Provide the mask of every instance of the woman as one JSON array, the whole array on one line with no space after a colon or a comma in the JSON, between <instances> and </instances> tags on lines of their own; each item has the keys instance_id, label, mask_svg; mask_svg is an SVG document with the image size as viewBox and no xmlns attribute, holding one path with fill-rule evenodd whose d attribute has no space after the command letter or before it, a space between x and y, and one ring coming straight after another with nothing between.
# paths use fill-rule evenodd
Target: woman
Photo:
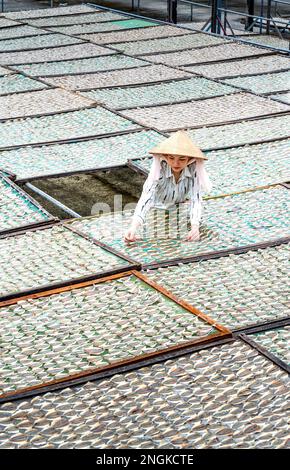
<instances>
[{"instance_id":1,"label":"woman","mask_svg":"<svg viewBox=\"0 0 290 470\"><path fill-rule=\"evenodd\" d=\"M149 153L153 154L153 160L150 172L147 179L144 184L142 194L137 204L132 220L131 225L125 235L125 242L131 242L136 240L136 231L145 221L147 213L152 207L164 209L169 209L189 198L189 212L191 225L191 229L186 238L187 241L192 241L199 240L199 228L202 212L202 192L210 191L212 186L210 182L204 166L204 160L208 160L200 149L193 143L185 131L178 131L150 151Z\"/></svg>"}]
</instances>

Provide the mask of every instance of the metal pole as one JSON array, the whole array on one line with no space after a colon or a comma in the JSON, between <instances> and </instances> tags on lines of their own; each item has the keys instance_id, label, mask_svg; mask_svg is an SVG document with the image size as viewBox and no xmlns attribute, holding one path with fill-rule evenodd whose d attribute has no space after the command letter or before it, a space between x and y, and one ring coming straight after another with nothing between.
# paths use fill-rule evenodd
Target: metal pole
<instances>
[{"instance_id":1,"label":"metal pole","mask_svg":"<svg viewBox=\"0 0 290 470\"><path fill-rule=\"evenodd\" d=\"M213 0L212 3L211 20L211 31L212 33L216 33L217 27L217 0Z\"/></svg>"},{"instance_id":2,"label":"metal pole","mask_svg":"<svg viewBox=\"0 0 290 470\"><path fill-rule=\"evenodd\" d=\"M224 29L226 35L227 21L227 12L225 9L224 14Z\"/></svg>"},{"instance_id":3,"label":"metal pole","mask_svg":"<svg viewBox=\"0 0 290 470\"><path fill-rule=\"evenodd\" d=\"M172 21L175 25L177 22L177 0L172 0Z\"/></svg>"},{"instance_id":4,"label":"metal pole","mask_svg":"<svg viewBox=\"0 0 290 470\"><path fill-rule=\"evenodd\" d=\"M267 18L270 18L267 20L266 33L266 34L270 35L270 26L271 10L271 0L268 0L267 9Z\"/></svg>"},{"instance_id":5,"label":"metal pole","mask_svg":"<svg viewBox=\"0 0 290 470\"><path fill-rule=\"evenodd\" d=\"M222 21L222 13L221 9L223 8L223 0L217 0L217 33L219 34L221 33Z\"/></svg>"},{"instance_id":6,"label":"metal pole","mask_svg":"<svg viewBox=\"0 0 290 470\"><path fill-rule=\"evenodd\" d=\"M221 30L221 15L222 13L220 9L221 9L223 5L222 4L223 0L213 0L212 3L211 22L211 32L214 33L220 34Z\"/></svg>"},{"instance_id":7,"label":"metal pole","mask_svg":"<svg viewBox=\"0 0 290 470\"><path fill-rule=\"evenodd\" d=\"M32 191L36 193L53 204L66 213L72 216L72 217L79 218L81 217L81 215L75 212L54 198L38 188L30 183L25 183L25 186L29 188Z\"/></svg>"},{"instance_id":8,"label":"metal pole","mask_svg":"<svg viewBox=\"0 0 290 470\"><path fill-rule=\"evenodd\" d=\"M262 34L263 24L263 18L262 18L264 15L264 0L261 0L260 11L260 34Z\"/></svg>"},{"instance_id":9,"label":"metal pole","mask_svg":"<svg viewBox=\"0 0 290 470\"><path fill-rule=\"evenodd\" d=\"M167 0L167 21L170 22L171 22L171 0Z\"/></svg>"},{"instance_id":10,"label":"metal pole","mask_svg":"<svg viewBox=\"0 0 290 470\"><path fill-rule=\"evenodd\" d=\"M254 16L255 6L255 0L247 0L248 12L249 15ZM246 24L246 29L249 31L253 31L253 18L248 18Z\"/></svg>"},{"instance_id":11,"label":"metal pole","mask_svg":"<svg viewBox=\"0 0 290 470\"><path fill-rule=\"evenodd\" d=\"M177 22L177 0L167 0L167 10L168 22L170 22L176 24Z\"/></svg>"}]
</instances>

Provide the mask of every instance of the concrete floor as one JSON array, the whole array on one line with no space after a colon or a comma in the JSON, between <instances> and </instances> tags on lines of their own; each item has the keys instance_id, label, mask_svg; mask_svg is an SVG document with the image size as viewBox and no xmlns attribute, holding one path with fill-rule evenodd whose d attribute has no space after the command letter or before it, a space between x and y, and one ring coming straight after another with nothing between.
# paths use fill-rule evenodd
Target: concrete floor
<instances>
[{"instance_id":1,"label":"concrete floor","mask_svg":"<svg viewBox=\"0 0 290 470\"><path fill-rule=\"evenodd\" d=\"M51 6L51 0L4 0L4 12L12 11L27 10L36 9L47 8ZM53 0L54 6L58 6L70 4L78 4L83 2L76 0L67 0L69 1L61 0ZM0 11L1 9L1 0L0 1Z\"/></svg>"},{"instance_id":2,"label":"concrete floor","mask_svg":"<svg viewBox=\"0 0 290 470\"><path fill-rule=\"evenodd\" d=\"M93 3L103 6L150 17L163 20L167 20L167 0L140 0L140 9L137 11L138 0L92 0ZM4 11L12 11L39 8L46 8L50 6L50 0L4 0ZM195 7L193 21L202 21L210 16L210 8L204 8L210 4L210 0L195 0L205 7ZM189 5L179 2L178 7L178 22L185 22L190 21L191 8ZM247 4L246 0L225 0L224 4L230 9L242 12L246 12L247 8ZM62 5L84 3L78 0L53 0L54 6ZM290 14L290 1L289 6L285 5L281 5L279 8L280 14L285 15ZM256 0L256 13L260 13L260 0ZM132 10L132 5L135 5L135 10Z\"/></svg>"},{"instance_id":3,"label":"concrete floor","mask_svg":"<svg viewBox=\"0 0 290 470\"><path fill-rule=\"evenodd\" d=\"M1 9L1 3L0 6L0 10L4 12L13 11L25 10L34 9L47 8L50 4L51 3L47 1L31 0L4 0L4 8Z\"/></svg>"},{"instance_id":4,"label":"concrete floor","mask_svg":"<svg viewBox=\"0 0 290 470\"><path fill-rule=\"evenodd\" d=\"M33 185L45 192L68 207L82 216L87 216L91 215L94 204L99 203L107 203L112 211L114 210L114 196L121 195L122 210L127 203L137 203L139 197L140 197L145 177L138 174L128 168L121 168L114 170L92 174L83 174L58 178L50 178L33 181ZM23 185L23 189L33 197L48 211L53 215L61 219L70 218L66 213Z\"/></svg>"}]
</instances>

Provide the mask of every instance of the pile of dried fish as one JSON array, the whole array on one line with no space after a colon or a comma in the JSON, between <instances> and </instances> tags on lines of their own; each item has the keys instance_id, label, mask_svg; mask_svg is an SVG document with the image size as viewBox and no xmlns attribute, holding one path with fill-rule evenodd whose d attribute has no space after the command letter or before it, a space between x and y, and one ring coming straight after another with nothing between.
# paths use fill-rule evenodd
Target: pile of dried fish
<instances>
[{"instance_id":1,"label":"pile of dried fish","mask_svg":"<svg viewBox=\"0 0 290 470\"><path fill-rule=\"evenodd\" d=\"M249 144L265 140L265 141L285 137L289 137L290 121L290 114L287 115L254 120L244 121L240 123L228 124L220 126L205 127L198 129L188 130L189 135L198 145L204 149L209 149L229 147L237 145Z\"/></svg>"},{"instance_id":2,"label":"pile of dried fish","mask_svg":"<svg viewBox=\"0 0 290 470\"><path fill-rule=\"evenodd\" d=\"M60 89L52 89L22 93L0 97L0 119L9 119L13 118L52 113L67 111L87 107L93 103L93 101L59 88Z\"/></svg>"},{"instance_id":3,"label":"pile of dried fish","mask_svg":"<svg viewBox=\"0 0 290 470\"><path fill-rule=\"evenodd\" d=\"M268 189L261 190L229 196L223 198L207 199L203 204L203 211L200 229L200 240L196 242L186 242L184 239L190 227L188 221L189 206L187 203L181 204L178 208L167 211L152 208L147 215L147 218L143 227L139 228L138 235L141 239L129 244L124 241L123 237L130 224L133 211L128 210L86 219L76 219L72 225L86 234L97 239L143 263L151 263L184 257L198 256L202 253L207 253L250 245L286 237L289 233L289 190L282 186L275 186Z\"/></svg>"},{"instance_id":4,"label":"pile of dried fish","mask_svg":"<svg viewBox=\"0 0 290 470\"><path fill-rule=\"evenodd\" d=\"M287 282L288 272L289 244L283 244L276 246L236 255L232 254L228 256L210 260L151 270L144 272L148 277L172 292L180 298L195 306L215 320L231 329L237 329L287 317L289 306L285 286Z\"/></svg>"},{"instance_id":5,"label":"pile of dried fish","mask_svg":"<svg viewBox=\"0 0 290 470\"><path fill-rule=\"evenodd\" d=\"M92 8L82 4L81 5L67 6L63 7L40 9L36 9L23 11L11 12L5 12L5 17L13 19L39 18L40 17L50 17L62 15L73 15L83 13L92 13L98 10L92 10Z\"/></svg>"},{"instance_id":6,"label":"pile of dried fish","mask_svg":"<svg viewBox=\"0 0 290 470\"><path fill-rule=\"evenodd\" d=\"M259 44L271 47L282 49L289 51L289 41L286 39L281 39L278 37L263 34L261 35L255 35L255 37L249 38L242 38L245 40L252 43L253 44Z\"/></svg>"},{"instance_id":7,"label":"pile of dried fish","mask_svg":"<svg viewBox=\"0 0 290 470\"><path fill-rule=\"evenodd\" d=\"M138 126L130 121L119 116L101 107L87 109L34 118L17 119L1 123L0 130L0 148L55 141L99 135L114 132L137 129Z\"/></svg>"},{"instance_id":8,"label":"pile of dried fish","mask_svg":"<svg viewBox=\"0 0 290 470\"><path fill-rule=\"evenodd\" d=\"M52 61L71 60L73 59L116 54L116 52L107 48L93 44L83 43L81 44L72 45L61 47L55 47L30 51L23 51L7 53L0 53L0 63L4 65L19 64L42 63Z\"/></svg>"},{"instance_id":9,"label":"pile of dried fish","mask_svg":"<svg viewBox=\"0 0 290 470\"><path fill-rule=\"evenodd\" d=\"M36 36L40 35L49 34L51 33L48 31L37 28L27 25L23 25L15 27L8 29L4 29L0 30L0 40L6 39L10 39L20 37Z\"/></svg>"},{"instance_id":10,"label":"pile of dried fish","mask_svg":"<svg viewBox=\"0 0 290 470\"><path fill-rule=\"evenodd\" d=\"M155 82L167 80L171 80L177 78L191 77L191 74L184 71L175 69L162 65L147 65L149 66L136 68L128 70L121 70L109 72L101 72L94 74L57 77L53 78L46 78L45 81L50 84L61 87L75 90L79 90L118 86L134 84Z\"/></svg>"},{"instance_id":11,"label":"pile of dried fish","mask_svg":"<svg viewBox=\"0 0 290 470\"><path fill-rule=\"evenodd\" d=\"M15 93L28 91L39 90L49 87L46 85L36 80L27 77L20 74L11 74L0 78L0 95L10 94Z\"/></svg>"},{"instance_id":12,"label":"pile of dried fish","mask_svg":"<svg viewBox=\"0 0 290 470\"><path fill-rule=\"evenodd\" d=\"M90 34L86 34L80 37L84 39L89 40L98 44L109 44L122 43L122 41L140 41L153 39L158 38L163 38L174 37L174 41L176 40L176 36L183 36L192 32L186 30L167 25L160 25L142 29L134 29L127 31L110 32L104 33ZM117 44L116 46L118 49L124 45ZM108 25L105 24L103 25L97 25L104 28Z\"/></svg>"},{"instance_id":13,"label":"pile of dried fish","mask_svg":"<svg viewBox=\"0 0 290 470\"><path fill-rule=\"evenodd\" d=\"M108 56L69 60L46 63L23 65L14 67L14 68L31 76L48 76L59 75L74 74L87 73L119 69L123 69L148 65L148 62L131 57L124 56L120 54L116 54Z\"/></svg>"},{"instance_id":14,"label":"pile of dried fish","mask_svg":"<svg viewBox=\"0 0 290 470\"><path fill-rule=\"evenodd\" d=\"M47 222L50 218L48 213L35 204L31 200L27 198L25 193L19 190L18 190L7 181L0 176L0 232L21 227L35 224L41 222Z\"/></svg>"},{"instance_id":15,"label":"pile of dried fish","mask_svg":"<svg viewBox=\"0 0 290 470\"><path fill-rule=\"evenodd\" d=\"M10 19L6 18L2 16L0 18L0 28L7 28L7 27L20 25L21 24L17 22Z\"/></svg>"},{"instance_id":16,"label":"pile of dried fish","mask_svg":"<svg viewBox=\"0 0 290 470\"><path fill-rule=\"evenodd\" d=\"M0 15L0 118L0 147L0 233L0 255L1 261L0 298L29 295L2 305L0 319L2 358L0 395L111 365L188 342L199 343L225 330L218 325L237 330L283 319L288 315L287 293L289 246L289 189L277 183L289 181L289 58L265 48L212 35L80 5L7 13ZM251 448L286 447L289 432L286 417L286 373L239 338L208 349L122 374L111 373L113 377L0 406L1 448ZM194 142L207 153L206 167L214 188L203 196L199 241L187 242L185 238L191 228L189 200L167 210L151 208L133 243L123 241L135 211L130 203L123 211L108 212L103 208L97 216L68 220L62 225L4 175L23 180L129 165L147 174L153 161L149 151L165 137L151 128L169 132L186 127ZM250 335L253 340L287 363L290 326ZM163 287L208 316L207 322L163 294ZM143 263L143 273L162 287L160 291L132 273L133 262ZM72 288L71 283L122 271L121 275ZM248 40L286 47L282 40L258 35ZM31 291L55 287L54 295L31 295ZM10 237L6 232L25 227L31 229ZM113 113L97 103L122 111ZM168 262L168 267L158 268L158 262ZM50 227L33 226L51 221ZM2 66L12 65L13 73Z\"/></svg>"},{"instance_id":17,"label":"pile of dried fish","mask_svg":"<svg viewBox=\"0 0 290 470\"><path fill-rule=\"evenodd\" d=\"M281 55L269 55L271 56L258 57L247 59L203 65L191 66L190 71L195 73L204 75L210 78L216 78L247 75L261 73L273 72L290 68L290 59ZM190 70L187 66L186 70Z\"/></svg>"},{"instance_id":18,"label":"pile of dried fish","mask_svg":"<svg viewBox=\"0 0 290 470\"><path fill-rule=\"evenodd\" d=\"M260 49L250 46L230 42L226 41L225 43L212 47L206 47L196 50L189 49L184 51L151 55L145 58L151 61L161 63L168 65L175 66L190 64L196 64L206 62L217 61L250 56L258 54L268 54L269 52L265 49ZM192 70L189 66L187 70ZM202 37L207 37L206 35L202 35Z\"/></svg>"},{"instance_id":19,"label":"pile of dried fish","mask_svg":"<svg viewBox=\"0 0 290 470\"><path fill-rule=\"evenodd\" d=\"M134 276L130 276L84 288L77 289L43 298L24 300L2 309L0 319L2 335L2 382L0 393L4 393L69 375L92 368L100 368L109 364L193 340L197 340L218 332L215 328L143 282Z\"/></svg>"},{"instance_id":20,"label":"pile of dried fish","mask_svg":"<svg viewBox=\"0 0 290 470\"><path fill-rule=\"evenodd\" d=\"M112 254L61 226L57 225L51 228L27 232L24 234L0 239L0 249L2 266L2 275L0 281L0 296L42 286L62 281L67 281L98 273L105 272L128 265L127 261Z\"/></svg>"},{"instance_id":21,"label":"pile of dried fish","mask_svg":"<svg viewBox=\"0 0 290 470\"><path fill-rule=\"evenodd\" d=\"M148 108L135 109L122 112L125 117L135 120L143 125L150 127L154 127L160 130L181 129L185 127L196 127L232 121L236 121L244 119L277 113L290 110L289 106L264 97L254 96L248 93L237 93L220 97L186 103L152 107Z\"/></svg>"},{"instance_id":22,"label":"pile of dried fish","mask_svg":"<svg viewBox=\"0 0 290 470\"><path fill-rule=\"evenodd\" d=\"M157 39L139 41L137 40L130 42L107 44L120 51L130 55L152 54L160 52L176 51L186 49L218 44L225 42L224 39L208 35L195 33L189 34L189 30L177 30L183 32L183 36L175 36L173 41L172 37ZM116 35L121 33L111 33Z\"/></svg>"},{"instance_id":23,"label":"pile of dried fish","mask_svg":"<svg viewBox=\"0 0 290 470\"><path fill-rule=\"evenodd\" d=\"M56 34L42 35L22 38L2 40L1 43L1 52L10 51L16 51L38 49L46 47L61 46L72 44L82 43L83 41L79 39L55 33ZM0 63L1 61L1 54L0 56Z\"/></svg>"},{"instance_id":24,"label":"pile of dried fish","mask_svg":"<svg viewBox=\"0 0 290 470\"><path fill-rule=\"evenodd\" d=\"M207 155L208 159L207 165L207 169L212 177L213 188L209 196L216 196L222 194L227 194L261 186L289 181L290 179L290 164L289 160L290 146L290 138L284 140L224 150L208 152Z\"/></svg>"},{"instance_id":25,"label":"pile of dried fish","mask_svg":"<svg viewBox=\"0 0 290 470\"><path fill-rule=\"evenodd\" d=\"M290 71L286 71L284 72L280 72L268 74L260 75L245 77L240 77L229 79L225 79L224 82L238 87L247 90L257 93L261 94L266 93L272 93L282 91L286 91L290 89Z\"/></svg>"},{"instance_id":26,"label":"pile of dried fish","mask_svg":"<svg viewBox=\"0 0 290 470\"><path fill-rule=\"evenodd\" d=\"M236 341L235 343L205 350L126 373L118 374L110 378L55 392L2 405L0 423L2 430L1 448L139 448L143 449L218 448L270 448L286 448L289 434L289 425L286 414L286 404L288 396L288 374L246 344Z\"/></svg>"},{"instance_id":27,"label":"pile of dried fish","mask_svg":"<svg viewBox=\"0 0 290 470\"><path fill-rule=\"evenodd\" d=\"M17 179L23 179L60 173L67 173L99 168L110 167L117 165L125 165L129 156L132 158L138 155L141 157L148 155L148 151L160 142L164 138L159 134L151 130L100 139L81 142L57 145L37 147L33 148L27 147L14 150L1 152L1 166L7 170L17 175Z\"/></svg>"},{"instance_id":28,"label":"pile of dried fish","mask_svg":"<svg viewBox=\"0 0 290 470\"><path fill-rule=\"evenodd\" d=\"M237 92L237 89L214 82L205 78L197 78L193 78L169 82L153 85L149 85L132 87L107 89L103 90L96 90L85 93L82 95L103 103L115 109L130 108L145 106L151 106L168 103L174 103L182 101L187 101L214 96L218 96Z\"/></svg>"},{"instance_id":29,"label":"pile of dried fish","mask_svg":"<svg viewBox=\"0 0 290 470\"><path fill-rule=\"evenodd\" d=\"M34 26L47 28L51 26L59 26L79 24L83 23L85 24L89 23L102 22L126 19L127 17L121 14L108 12L98 12L95 10L91 10L83 15L71 16L66 15L64 16L59 15L52 17L32 19L27 22Z\"/></svg>"},{"instance_id":30,"label":"pile of dried fish","mask_svg":"<svg viewBox=\"0 0 290 470\"><path fill-rule=\"evenodd\" d=\"M290 331L290 326L285 326L285 327L268 331L257 333L251 336L255 342L259 344L280 359L290 365L289 349Z\"/></svg>"}]
</instances>

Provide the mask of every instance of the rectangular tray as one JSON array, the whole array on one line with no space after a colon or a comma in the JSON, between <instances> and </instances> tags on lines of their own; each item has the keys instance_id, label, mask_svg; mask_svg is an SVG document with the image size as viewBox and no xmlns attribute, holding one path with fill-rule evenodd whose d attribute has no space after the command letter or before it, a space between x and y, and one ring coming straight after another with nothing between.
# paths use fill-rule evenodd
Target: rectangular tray
<instances>
[{"instance_id":1,"label":"rectangular tray","mask_svg":"<svg viewBox=\"0 0 290 470\"><path fill-rule=\"evenodd\" d=\"M274 53L266 49L265 49L233 42L224 41L222 44L213 45L209 47L205 47L198 49L189 48L185 50L177 52L170 52L155 54L146 57L146 60L172 66L184 66L186 70L191 71L194 64L216 62L224 60L235 59L239 59L245 57L257 56L273 54Z\"/></svg>"},{"instance_id":2,"label":"rectangular tray","mask_svg":"<svg viewBox=\"0 0 290 470\"><path fill-rule=\"evenodd\" d=\"M131 30L119 31L114 31L110 32L106 31L101 31L93 33L92 34L88 33L80 35L81 38L99 44L108 44L113 47L116 43L116 48L120 48L118 43L122 43L124 40L127 43L131 41L141 41L141 45L144 41L148 41L152 42L153 39L158 39L171 37L175 39L178 36L182 36L193 33L189 30L184 29L175 27L171 25L153 25L152 27L146 28L135 28ZM107 24L101 24L97 25L99 28L101 25L104 30L108 25L108 22ZM120 21L119 23L121 24L124 22ZM86 26L92 26L91 24Z\"/></svg>"},{"instance_id":3,"label":"rectangular tray","mask_svg":"<svg viewBox=\"0 0 290 470\"><path fill-rule=\"evenodd\" d=\"M76 25L51 27L49 29L52 31L70 35L78 35L104 32L121 31L126 30L126 31L137 28L137 29L150 27L159 25L159 23L154 23L154 20L149 20L134 18L128 18L126 21L126 19L100 23L93 23Z\"/></svg>"},{"instance_id":4,"label":"rectangular tray","mask_svg":"<svg viewBox=\"0 0 290 470\"><path fill-rule=\"evenodd\" d=\"M148 65L148 62L131 57L124 56L120 54L112 54L114 55L92 57L88 58L69 60L35 64L23 65L13 67L13 68L30 76L49 76L68 75L86 73L90 73L122 69L145 66Z\"/></svg>"},{"instance_id":5,"label":"rectangular tray","mask_svg":"<svg viewBox=\"0 0 290 470\"><path fill-rule=\"evenodd\" d=\"M178 29L177 31L183 34L183 35L173 37L168 35L168 37L156 39L149 39L141 41L135 40L131 42L120 42L107 44L111 47L119 51L129 55L144 55L164 52L177 51L181 51L185 49L189 49L197 48L224 43L226 40L222 38L200 33L191 33L190 35L188 30Z\"/></svg>"},{"instance_id":6,"label":"rectangular tray","mask_svg":"<svg viewBox=\"0 0 290 470\"><path fill-rule=\"evenodd\" d=\"M0 124L0 146L1 150L9 148L46 143L78 140L95 136L125 132L137 129L141 127L126 119L102 107L92 107L81 110L59 113L55 115L11 120Z\"/></svg>"},{"instance_id":7,"label":"rectangular tray","mask_svg":"<svg viewBox=\"0 0 290 470\"><path fill-rule=\"evenodd\" d=\"M0 234L13 232L22 229L27 229L36 226L44 225L56 220L58 220L50 214L43 208L35 200L22 190L9 179L2 174L0 174Z\"/></svg>"},{"instance_id":8,"label":"rectangular tray","mask_svg":"<svg viewBox=\"0 0 290 470\"><path fill-rule=\"evenodd\" d=\"M126 165L128 157L137 155L146 156L153 146L158 144L163 138L162 134L149 130L145 130L140 132L133 132L111 137L106 137L78 142L45 146L19 148L14 150L6 151L1 151L1 164L4 169L12 172L17 175L17 180L26 181L60 175L64 176L71 174L103 169L108 169Z\"/></svg>"},{"instance_id":9,"label":"rectangular tray","mask_svg":"<svg viewBox=\"0 0 290 470\"><path fill-rule=\"evenodd\" d=\"M210 342L218 338L229 336L230 332L195 309L180 301L137 272L133 271L87 283L85 287L81 284L50 295L46 292L32 298L13 299L15 303L0 308L0 322L3 335L0 399L31 388L40 390L51 383L66 381L80 375L85 376L111 369L120 365L125 365L183 347Z\"/></svg>"},{"instance_id":10,"label":"rectangular tray","mask_svg":"<svg viewBox=\"0 0 290 470\"><path fill-rule=\"evenodd\" d=\"M221 96L237 92L236 88L225 86L205 78L196 77L174 81L150 85L131 86L99 90L95 90L88 92L82 92L82 95L102 103L117 110L168 104L208 98L208 97Z\"/></svg>"},{"instance_id":11,"label":"rectangular tray","mask_svg":"<svg viewBox=\"0 0 290 470\"><path fill-rule=\"evenodd\" d=\"M260 96L256 96L249 93L242 92L225 96L210 98L196 102L196 101L178 104L159 106L153 106L149 108L137 108L126 111L122 111L122 115L130 119L134 119L141 124L149 127L153 126L160 131L178 130L183 128L204 127L209 125L222 124L245 120L251 118L256 118L265 115L269 116L275 114L290 111L290 106L272 100L272 101Z\"/></svg>"},{"instance_id":12,"label":"rectangular tray","mask_svg":"<svg viewBox=\"0 0 290 470\"><path fill-rule=\"evenodd\" d=\"M218 62L202 65L191 66L190 69L193 73L201 74L210 78L221 78L248 75L255 75L263 73L269 73L289 69L290 63L290 58L275 54L273 55L269 55L258 57L243 59L239 59L232 61L228 61Z\"/></svg>"},{"instance_id":13,"label":"rectangular tray","mask_svg":"<svg viewBox=\"0 0 290 470\"><path fill-rule=\"evenodd\" d=\"M231 344L226 344L134 370L86 383L77 387L70 386L61 392L55 391L30 399L25 397L20 401L3 405L4 414L1 418L3 448L16 448L36 446L41 449L50 446L54 448L89 448L166 449L182 448L187 449L225 449L229 448L244 449L269 449L269 437L274 448L286 448L289 429L286 414L288 391L288 375L242 341L236 341Z\"/></svg>"},{"instance_id":14,"label":"rectangular tray","mask_svg":"<svg viewBox=\"0 0 290 470\"><path fill-rule=\"evenodd\" d=\"M239 77L226 79L222 80L229 85L233 85L238 87L255 93L264 94L272 94L276 92L283 91L290 91L290 70L287 71L272 73L246 77Z\"/></svg>"},{"instance_id":15,"label":"rectangular tray","mask_svg":"<svg viewBox=\"0 0 290 470\"><path fill-rule=\"evenodd\" d=\"M64 89L58 88L60 89L48 89L17 94L8 95L0 97L0 121L22 117L27 117L53 114L60 112L75 110L88 107L92 105L93 101L72 93Z\"/></svg>"},{"instance_id":16,"label":"rectangular tray","mask_svg":"<svg viewBox=\"0 0 290 470\"><path fill-rule=\"evenodd\" d=\"M267 322L277 321L286 318L289 313L286 285L288 275L287 268L290 245L288 243L239 254L234 254L220 258L207 260L197 263L181 264L143 271L148 277L190 304L194 305L212 318L232 330L242 330L252 326L262 325Z\"/></svg>"},{"instance_id":17,"label":"rectangular tray","mask_svg":"<svg viewBox=\"0 0 290 470\"><path fill-rule=\"evenodd\" d=\"M244 248L248 250L255 245L273 242L289 236L289 190L279 185L271 188L212 199L203 200L203 212L200 227L200 241L186 242L184 239L190 228L188 212L188 203L181 204L175 209L168 211L153 208L149 211L144 226L138 229L136 234L140 239L132 243L125 243L124 235L130 225L133 211L127 210L111 214L105 214L100 216L77 219L67 222L68 226L72 226L88 236L101 241L121 253L125 253L132 258L144 265L153 265L157 263L184 259L199 260L205 257L215 257Z\"/></svg>"},{"instance_id":18,"label":"rectangular tray","mask_svg":"<svg viewBox=\"0 0 290 470\"><path fill-rule=\"evenodd\" d=\"M8 74L2 77L0 75L0 96L3 95L33 91L38 90L42 90L48 88L48 85L41 82L19 74Z\"/></svg>"},{"instance_id":19,"label":"rectangular tray","mask_svg":"<svg viewBox=\"0 0 290 470\"><path fill-rule=\"evenodd\" d=\"M59 77L45 78L45 82L54 86L58 86L74 90L89 90L99 88L105 88L137 84L143 84L157 82L182 78L191 77L191 74L184 71L175 69L162 65L149 65L145 67L135 67L134 69L126 70L127 69L107 72L98 72L94 74L80 74L72 76L63 76Z\"/></svg>"},{"instance_id":20,"label":"rectangular tray","mask_svg":"<svg viewBox=\"0 0 290 470\"><path fill-rule=\"evenodd\" d=\"M30 51L14 52L6 53L4 52L0 53L0 63L4 65L8 65L38 63L46 63L54 61L60 61L78 59L96 56L114 55L118 52L112 50L95 44L81 43L82 44L71 45L60 47L54 47Z\"/></svg>"},{"instance_id":21,"label":"rectangular tray","mask_svg":"<svg viewBox=\"0 0 290 470\"><path fill-rule=\"evenodd\" d=\"M285 115L270 117L261 117L260 119L248 120L231 124L227 124L200 128L198 129L188 129L188 134L199 146L205 150L220 149L232 147L236 147L247 144L252 144L271 141L290 137L290 114L285 114Z\"/></svg>"},{"instance_id":22,"label":"rectangular tray","mask_svg":"<svg viewBox=\"0 0 290 470\"><path fill-rule=\"evenodd\" d=\"M32 230L0 239L0 247L2 270L2 275L0 281L0 300L4 301L22 295L73 284L84 280L95 279L119 272L127 271L139 265L134 263L125 256L118 256L111 251L103 248L102 244L93 243L80 235L56 223L53 227Z\"/></svg>"}]
</instances>

